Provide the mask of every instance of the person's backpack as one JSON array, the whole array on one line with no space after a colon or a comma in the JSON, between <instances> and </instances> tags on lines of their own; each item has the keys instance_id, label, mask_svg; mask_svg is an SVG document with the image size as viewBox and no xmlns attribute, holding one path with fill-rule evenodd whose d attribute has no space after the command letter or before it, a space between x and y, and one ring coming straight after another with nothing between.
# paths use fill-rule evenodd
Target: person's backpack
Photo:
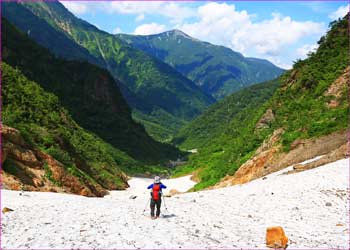
<instances>
[{"instance_id":1,"label":"person's backpack","mask_svg":"<svg viewBox=\"0 0 350 250\"><path fill-rule=\"evenodd\" d=\"M160 185L162 184L158 183L156 184L154 184L152 189L151 196L153 200L159 200L161 196L161 190Z\"/></svg>"}]
</instances>

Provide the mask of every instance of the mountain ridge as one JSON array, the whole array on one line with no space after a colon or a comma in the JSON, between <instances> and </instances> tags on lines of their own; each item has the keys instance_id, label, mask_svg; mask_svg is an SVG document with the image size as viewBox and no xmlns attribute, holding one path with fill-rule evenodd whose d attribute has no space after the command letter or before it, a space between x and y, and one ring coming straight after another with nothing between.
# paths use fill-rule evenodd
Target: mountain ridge
<instances>
[{"instance_id":1,"label":"mountain ridge","mask_svg":"<svg viewBox=\"0 0 350 250\"><path fill-rule=\"evenodd\" d=\"M3 19L2 22L3 28L2 30L3 60L14 67L21 69L24 75L35 81L39 84L47 91L53 93L60 98L61 103L71 114L76 121L84 128L95 133L108 142L117 148L121 149L136 159L143 161L154 163L177 157L177 151L169 145L165 145L155 141L149 137L143 127L132 120L131 111L119 90L115 81L110 75L108 71L86 62L67 61L56 57L46 49L38 45Z\"/></svg>"},{"instance_id":2,"label":"mountain ridge","mask_svg":"<svg viewBox=\"0 0 350 250\"><path fill-rule=\"evenodd\" d=\"M200 182L193 188L197 190L210 187L221 181L223 186L242 183L258 178L292 164L314 157L327 154L320 162L327 162L347 156L344 152L346 139L343 135L348 128L348 101L347 97L349 76L350 69L348 67L350 59L348 51L349 43L349 13L343 18L330 23L329 30L318 42L319 46L316 52L310 53L306 59L295 62L292 69L284 73L279 79L280 85L274 93L265 103L251 106L246 109L241 109L231 118L230 113L233 109L228 106L239 107L239 103L235 102L234 94L224 99L223 104L227 100L226 110L209 110L212 114L206 117L200 116L178 133L178 144L186 149L198 147L198 153L191 155L188 164L180 167L175 175L194 173ZM214 115L221 113L220 117L226 116L230 117L226 127L219 131L209 126L196 133L188 131L194 131L203 124L202 120L212 120L219 122ZM338 143L324 143L330 140L331 137ZM204 137L200 132L205 131ZM220 101L216 107L220 108ZM209 136L215 132L215 136Z\"/></svg>"},{"instance_id":3,"label":"mountain ridge","mask_svg":"<svg viewBox=\"0 0 350 250\"><path fill-rule=\"evenodd\" d=\"M102 66L109 70L113 77L120 82L119 86L127 100L134 110L134 116L142 123L144 118L150 121L157 117L157 125L164 128L169 129L174 133L178 128L173 126L175 119L182 124L199 114L208 106L215 101L214 99L200 90L194 83L163 62L139 50L127 45L118 38L99 29L85 21L77 18L71 13L59 2L43 3L45 2L27 3L5 3L4 14L11 21L17 20L17 24L22 31L27 32L27 27L32 24L19 24L18 18L15 13L22 7L31 12L32 15L39 17L53 27L56 31L61 33L81 47L85 48L94 57L98 58L103 61ZM49 38L44 46L52 50L51 43ZM157 131L153 131L145 124L148 131L152 134L157 134ZM41 35L37 32L35 37L31 37L39 41ZM143 113L142 119L137 113ZM163 116L156 116L163 113Z\"/></svg>"},{"instance_id":4,"label":"mountain ridge","mask_svg":"<svg viewBox=\"0 0 350 250\"><path fill-rule=\"evenodd\" d=\"M284 71L265 59L245 57L240 53L221 45L215 45L211 43L198 40L177 29L174 29L157 34L145 35L116 34L116 36L122 39L127 43L152 55L167 63L184 75L195 82L204 92L211 95L217 99L219 99L244 87L261 82L274 79Z\"/></svg>"},{"instance_id":5,"label":"mountain ridge","mask_svg":"<svg viewBox=\"0 0 350 250\"><path fill-rule=\"evenodd\" d=\"M1 129L3 140L2 150L3 182L4 186L13 190L65 192L88 196L103 196L107 194L108 190L128 188L126 175L119 168L138 163L122 152L112 147L98 137L83 129L72 119L68 111L62 107L57 97L51 93L47 92L36 83L27 78L18 70L3 62L2 66L3 94L4 99L3 108L3 125Z\"/></svg>"}]
</instances>

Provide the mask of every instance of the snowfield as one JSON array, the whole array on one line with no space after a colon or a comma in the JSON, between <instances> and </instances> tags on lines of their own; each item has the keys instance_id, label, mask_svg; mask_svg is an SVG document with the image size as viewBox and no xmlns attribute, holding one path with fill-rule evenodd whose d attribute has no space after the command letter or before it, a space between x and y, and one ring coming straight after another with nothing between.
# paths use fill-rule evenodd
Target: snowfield
<instances>
[{"instance_id":1,"label":"snowfield","mask_svg":"<svg viewBox=\"0 0 350 250\"><path fill-rule=\"evenodd\" d=\"M219 189L177 195L170 198L165 198L166 210L163 203L162 209L163 217L156 220L150 220L148 207L149 191L145 188L153 181L149 179L135 178L130 181L131 188L125 191L115 191L103 198L89 198L73 195L53 193L26 192L21 197L17 191L2 190L1 208L8 207L15 211L2 214L1 219L2 229L1 248L117 248L121 249L150 248L265 248L265 240L266 228L272 226L282 226L290 240L289 248L349 248L349 215L348 211L349 159L344 159L318 168L290 175L281 175L286 169L246 184ZM189 176L170 180L162 180L169 190L185 191L195 184ZM133 195L137 195L136 199L128 199Z\"/></svg>"}]
</instances>

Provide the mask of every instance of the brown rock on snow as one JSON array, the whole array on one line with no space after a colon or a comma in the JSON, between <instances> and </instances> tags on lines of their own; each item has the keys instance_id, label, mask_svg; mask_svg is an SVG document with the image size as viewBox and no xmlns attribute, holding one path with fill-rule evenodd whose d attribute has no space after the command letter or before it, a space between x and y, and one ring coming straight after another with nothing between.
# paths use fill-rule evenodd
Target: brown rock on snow
<instances>
[{"instance_id":1,"label":"brown rock on snow","mask_svg":"<svg viewBox=\"0 0 350 250\"><path fill-rule=\"evenodd\" d=\"M171 189L169 192L169 196L173 196L179 194L181 194L181 192L179 192L179 191L175 189Z\"/></svg>"},{"instance_id":2,"label":"brown rock on snow","mask_svg":"<svg viewBox=\"0 0 350 250\"><path fill-rule=\"evenodd\" d=\"M288 237L286 236L284 231L282 227L278 226L279 227L271 227L267 228L266 235L266 246L270 248L279 249L286 249L288 246Z\"/></svg>"},{"instance_id":3,"label":"brown rock on snow","mask_svg":"<svg viewBox=\"0 0 350 250\"><path fill-rule=\"evenodd\" d=\"M14 210L7 207L4 207L2 211L2 213L5 213L14 211Z\"/></svg>"},{"instance_id":4,"label":"brown rock on snow","mask_svg":"<svg viewBox=\"0 0 350 250\"><path fill-rule=\"evenodd\" d=\"M302 164L298 164L293 166L293 170L303 170L304 169L304 165Z\"/></svg>"}]
</instances>

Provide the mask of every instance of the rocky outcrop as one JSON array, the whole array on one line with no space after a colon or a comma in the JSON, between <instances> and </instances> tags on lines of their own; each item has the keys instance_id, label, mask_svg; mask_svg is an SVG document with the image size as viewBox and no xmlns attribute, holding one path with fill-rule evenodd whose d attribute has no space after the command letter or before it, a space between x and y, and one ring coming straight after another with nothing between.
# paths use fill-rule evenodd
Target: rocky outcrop
<instances>
[{"instance_id":1,"label":"rocky outcrop","mask_svg":"<svg viewBox=\"0 0 350 250\"><path fill-rule=\"evenodd\" d=\"M257 155L263 152L271 150L277 143L278 145L281 136L284 132L285 131L281 128L280 128L276 130L275 130L272 135L268 139L263 141L262 145L257 149L255 154Z\"/></svg>"},{"instance_id":2,"label":"rocky outcrop","mask_svg":"<svg viewBox=\"0 0 350 250\"><path fill-rule=\"evenodd\" d=\"M270 248L279 249L286 249L288 245L288 237L286 236L284 231L282 227L268 227L266 233L266 246Z\"/></svg>"},{"instance_id":3,"label":"rocky outcrop","mask_svg":"<svg viewBox=\"0 0 350 250\"><path fill-rule=\"evenodd\" d=\"M98 183L93 183L85 178L75 176L69 173L63 164L56 160L51 156L44 152L33 147L26 143L18 130L4 125L1 129L1 133L3 138L2 157L3 169L2 178L4 186L9 189L16 190L41 191L60 192L64 192L77 194L85 196L96 196L100 197L105 195L109 192Z\"/></svg>"},{"instance_id":4,"label":"rocky outcrop","mask_svg":"<svg viewBox=\"0 0 350 250\"><path fill-rule=\"evenodd\" d=\"M283 133L283 129L278 129L274 131L271 137L264 141L262 145L258 148L254 156L240 167L236 172L234 176L227 176L220 181L215 187L223 187L238 184L242 184L248 182L261 176L267 175L269 172L269 164L273 159L276 153L280 151L280 147L278 144L280 138Z\"/></svg>"},{"instance_id":5,"label":"rocky outcrop","mask_svg":"<svg viewBox=\"0 0 350 250\"><path fill-rule=\"evenodd\" d=\"M5 158L2 160L5 160L8 156L8 158L12 158L14 160L22 163L33 168L41 168L42 166L42 162L41 162L37 159L36 155L33 151L28 149L24 146L21 146L17 144L15 144L5 139L4 145L3 145L5 153Z\"/></svg>"},{"instance_id":6,"label":"rocky outcrop","mask_svg":"<svg viewBox=\"0 0 350 250\"><path fill-rule=\"evenodd\" d=\"M330 163L338 160L344 158L349 157L350 155L349 150L348 152L349 145L344 144L340 147L334 150L318 159L308 163L302 164L298 164L293 166L293 170L291 170L285 173L286 174L291 174L311 169Z\"/></svg>"},{"instance_id":7,"label":"rocky outcrop","mask_svg":"<svg viewBox=\"0 0 350 250\"><path fill-rule=\"evenodd\" d=\"M283 152L280 142L280 138L283 133L283 129L277 129L257 150L253 157L242 165L240 167L233 176L225 176L220 182L213 187L216 188L245 183L280 170L284 168L316 157L321 155L325 155L321 159L304 166L297 166L294 172L301 171L323 165L344 158L348 156L347 147L347 138L346 131L338 132L315 139L299 139L293 142L289 152Z\"/></svg>"},{"instance_id":8,"label":"rocky outcrop","mask_svg":"<svg viewBox=\"0 0 350 250\"><path fill-rule=\"evenodd\" d=\"M256 126L256 130L257 129L269 128L270 124L275 118L274 114L272 110L273 109L267 109L263 116L261 117Z\"/></svg>"},{"instance_id":9,"label":"rocky outcrop","mask_svg":"<svg viewBox=\"0 0 350 250\"><path fill-rule=\"evenodd\" d=\"M340 99L346 91L350 82L350 67L347 67L344 71L344 73L334 81L326 91L325 90L324 96L328 96L333 98L328 101L327 106L330 108L334 108L338 107L340 103L339 104Z\"/></svg>"}]
</instances>

